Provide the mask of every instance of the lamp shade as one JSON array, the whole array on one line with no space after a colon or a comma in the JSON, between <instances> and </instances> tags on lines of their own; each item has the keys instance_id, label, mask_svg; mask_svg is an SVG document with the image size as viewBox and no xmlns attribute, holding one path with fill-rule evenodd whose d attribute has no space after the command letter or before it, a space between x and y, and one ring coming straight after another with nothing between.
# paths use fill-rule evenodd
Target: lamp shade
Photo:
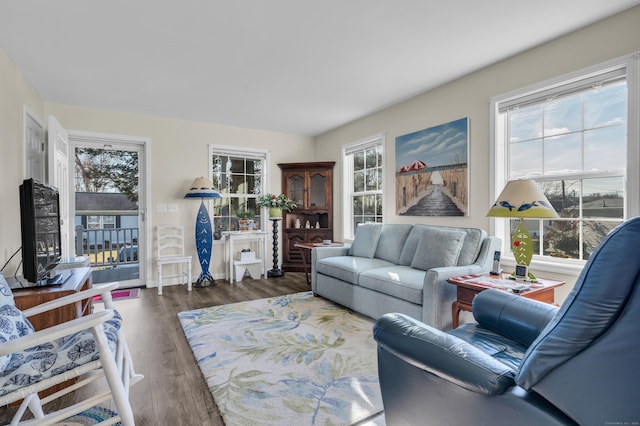
<instances>
[{"instance_id":1,"label":"lamp shade","mask_svg":"<svg viewBox=\"0 0 640 426\"><path fill-rule=\"evenodd\" d=\"M193 182L189 190L185 195L184 198L222 198L217 190L213 188L213 184L208 178L202 177L197 177Z\"/></svg>"},{"instance_id":2,"label":"lamp shade","mask_svg":"<svg viewBox=\"0 0 640 426\"><path fill-rule=\"evenodd\" d=\"M531 180L516 180L509 181L487 214L487 217L528 218L557 218L558 216L553 207L535 181Z\"/></svg>"}]
</instances>

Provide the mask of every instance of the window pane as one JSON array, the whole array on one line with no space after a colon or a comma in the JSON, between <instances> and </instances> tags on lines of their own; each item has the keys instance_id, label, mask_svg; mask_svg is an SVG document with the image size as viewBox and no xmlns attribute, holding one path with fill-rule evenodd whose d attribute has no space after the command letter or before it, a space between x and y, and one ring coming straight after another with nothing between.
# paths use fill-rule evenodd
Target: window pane
<instances>
[{"instance_id":1,"label":"window pane","mask_svg":"<svg viewBox=\"0 0 640 426\"><path fill-rule=\"evenodd\" d=\"M366 162L365 164L366 168L372 168L377 166L376 159L377 161L376 148L366 149Z\"/></svg>"},{"instance_id":2,"label":"window pane","mask_svg":"<svg viewBox=\"0 0 640 426\"><path fill-rule=\"evenodd\" d=\"M365 180L364 171L360 171L362 172L358 172L354 173L354 192L363 192L365 188Z\"/></svg>"},{"instance_id":3,"label":"window pane","mask_svg":"<svg viewBox=\"0 0 640 426\"><path fill-rule=\"evenodd\" d=\"M585 171L603 171L621 169L626 168L626 126L614 126L588 131L585 132Z\"/></svg>"},{"instance_id":4,"label":"window pane","mask_svg":"<svg viewBox=\"0 0 640 426\"><path fill-rule=\"evenodd\" d=\"M579 216L580 192L580 180L558 180L556 181L545 181L540 183L541 189L560 217L575 218Z\"/></svg>"},{"instance_id":5,"label":"window pane","mask_svg":"<svg viewBox=\"0 0 640 426\"><path fill-rule=\"evenodd\" d=\"M509 178L514 179L521 178L526 176L541 175L543 170L542 167L543 164L542 159L542 139L537 139L531 141L512 144L510 145L509 160Z\"/></svg>"},{"instance_id":6,"label":"window pane","mask_svg":"<svg viewBox=\"0 0 640 426\"><path fill-rule=\"evenodd\" d=\"M382 195L377 193L375 202L376 204L376 215L379 216L380 222L383 214Z\"/></svg>"},{"instance_id":7,"label":"window pane","mask_svg":"<svg viewBox=\"0 0 640 426\"><path fill-rule=\"evenodd\" d=\"M366 189L367 191L376 190L378 187L378 173L377 169L371 169L366 171Z\"/></svg>"},{"instance_id":8,"label":"window pane","mask_svg":"<svg viewBox=\"0 0 640 426\"><path fill-rule=\"evenodd\" d=\"M368 195L363 197L364 206L364 211L365 215L374 215L376 210L376 196L374 195Z\"/></svg>"},{"instance_id":9,"label":"window pane","mask_svg":"<svg viewBox=\"0 0 640 426\"><path fill-rule=\"evenodd\" d=\"M353 214L356 215L362 215L364 211L363 202L363 196L354 196L353 199Z\"/></svg>"},{"instance_id":10,"label":"window pane","mask_svg":"<svg viewBox=\"0 0 640 426\"><path fill-rule=\"evenodd\" d=\"M565 174L569 172L582 172L582 159L581 152L582 150L581 137L579 133L573 133L571 134L546 138L544 144L544 175L561 173Z\"/></svg>"},{"instance_id":11,"label":"window pane","mask_svg":"<svg viewBox=\"0 0 640 426\"><path fill-rule=\"evenodd\" d=\"M512 111L509 114L509 138L510 142L514 142L542 137L542 112L543 110L541 105L535 105L518 110Z\"/></svg>"},{"instance_id":12,"label":"window pane","mask_svg":"<svg viewBox=\"0 0 640 426\"><path fill-rule=\"evenodd\" d=\"M377 190L382 190L383 186L383 174L382 167L378 167L377 170Z\"/></svg>"},{"instance_id":13,"label":"window pane","mask_svg":"<svg viewBox=\"0 0 640 426\"><path fill-rule=\"evenodd\" d=\"M364 169L365 166L364 161L364 152L360 151L353 154L353 158L354 170L356 171Z\"/></svg>"},{"instance_id":14,"label":"window pane","mask_svg":"<svg viewBox=\"0 0 640 426\"><path fill-rule=\"evenodd\" d=\"M557 135L575 131L581 130L582 126L582 95L575 95L550 102L545 105L544 120L544 136L550 136Z\"/></svg>"},{"instance_id":15,"label":"window pane","mask_svg":"<svg viewBox=\"0 0 640 426\"><path fill-rule=\"evenodd\" d=\"M624 215L624 207L623 188L624 182L622 177L614 177L610 178L583 179L583 201L582 205L583 213L583 217L615 218L622 219Z\"/></svg>"},{"instance_id":16,"label":"window pane","mask_svg":"<svg viewBox=\"0 0 640 426\"><path fill-rule=\"evenodd\" d=\"M262 194L262 179L261 175L256 175L252 177L253 181L253 193L256 194Z\"/></svg>"},{"instance_id":17,"label":"window pane","mask_svg":"<svg viewBox=\"0 0 640 426\"><path fill-rule=\"evenodd\" d=\"M620 123L626 123L627 117L627 91L626 82L620 82L586 94L584 98L584 114L585 128L591 128Z\"/></svg>"},{"instance_id":18,"label":"window pane","mask_svg":"<svg viewBox=\"0 0 640 426\"><path fill-rule=\"evenodd\" d=\"M243 158L239 158L231 157L231 172L235 174L237 173L241 174L246 172L245 167L245 163Z\"/></svg>"},{"instance_id":19,"label":"window pane","mask_svg":"<svg viewBox=\"0 0 640 426\"><path fill-rule=\"evenodd\" d=\"M549 256L564 258L568 258L579 259L579 221L575 220L544 220L544 249L543 254Z\"/></svg>"},{"instance_id":20,"label":"window pane","mask_svg":"<svg viewBox=\"0 0 640 426\"><path fill-rule=\"evenodd\" d=\"M621 223L618 222L590 221L584 221L583 232L583 258L587 261L600 242L602 241L611 230Z\"/></svg>"}]
</instances>

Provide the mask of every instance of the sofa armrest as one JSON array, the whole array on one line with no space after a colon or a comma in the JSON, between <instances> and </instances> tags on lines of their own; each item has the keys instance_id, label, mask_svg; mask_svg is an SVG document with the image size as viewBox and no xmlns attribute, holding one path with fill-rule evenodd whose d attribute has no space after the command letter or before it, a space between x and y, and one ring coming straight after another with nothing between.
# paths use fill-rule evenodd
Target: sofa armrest
<instances>
[{"instance_id":1,"label":"sofa armrest","mask_svg":"<svg viewBox=\"0 0 640 426\"><path fill-rule=\"evenodd\" d=\"M383 315L374 325L373 333L379 347L391 353L403 361L451 383L473 392L489 396L503 393L514 384L515 372L506 365L501 363L463 340L429 326L403 314L393 313Z\"/></svg>"},{"instance_id":2,"label":"sofa armrest","mask_svg":"<svg viewBox=\"0 0 640 426\"><path fill-rule=\"evenodd\" d=\"M451 307L453 302L457 299L456 286L447 282L450 278L463 275L478 274L483 272L480 265L475 264L471 265L433 268L426 272L423 288L422 319L423 322L441 330L452 329L452 312Z\"/></svg>"},{"instance_id":3,"label":"sofa armrest","mask_svg":"<svg viewBox=\"0 0 640 426\"><path fill-rule=\"evenodd\" d=\"M315 294L317 280L316 263L319 259L338 256L348 256L350 248L350 244L346 244L342 246L326 246L328 247L320 246L316 247L311 250L311 282L312 290Z\"/></svg>"},{"instance_id":4,"label":"sofa armrest","mask_svg":"<svg viewBox=\"0 0 640 426\"><path fill-rule=\"evenodd\" d=\"M481 326L519 342L528 347L553 318L559 308L552 305L495 289L489 289L478 294L473 301L473 316Z\"/></svg>"}]
</instances>

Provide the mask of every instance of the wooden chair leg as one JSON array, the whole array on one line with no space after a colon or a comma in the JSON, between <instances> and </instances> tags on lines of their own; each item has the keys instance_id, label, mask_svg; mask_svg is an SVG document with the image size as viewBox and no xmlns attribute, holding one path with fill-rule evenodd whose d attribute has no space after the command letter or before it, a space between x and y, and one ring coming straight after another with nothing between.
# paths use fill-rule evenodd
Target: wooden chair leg
<instances>
[{"instance_id":1,"label":"wooden chair leg","mask_svg":"<svg viewBox=\"0 0 640 426\"><path fill-rule=\"evenodd\" d=\"M160 264L158 264L158 295L162 295L162 265Z\"/></svg>"}]
</instances>

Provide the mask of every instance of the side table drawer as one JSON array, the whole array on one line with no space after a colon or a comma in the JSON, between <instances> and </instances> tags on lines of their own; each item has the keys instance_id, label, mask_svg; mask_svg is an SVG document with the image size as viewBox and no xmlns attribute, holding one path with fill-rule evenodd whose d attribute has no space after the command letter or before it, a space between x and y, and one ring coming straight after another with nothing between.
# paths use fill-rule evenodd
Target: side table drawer
<instances>
[{"instance_id":1,"label":"side table drawer","mask_svg":"<svg viewBox=\"0 0 640 426\"><path fill-rule=\"evenodd\" d=\"M458 302L465 304L471 305L473 300L475 297L479 292L475 290L470 289L458 286L457 289L457 298Z\"/></svg>"}]
</instances>

